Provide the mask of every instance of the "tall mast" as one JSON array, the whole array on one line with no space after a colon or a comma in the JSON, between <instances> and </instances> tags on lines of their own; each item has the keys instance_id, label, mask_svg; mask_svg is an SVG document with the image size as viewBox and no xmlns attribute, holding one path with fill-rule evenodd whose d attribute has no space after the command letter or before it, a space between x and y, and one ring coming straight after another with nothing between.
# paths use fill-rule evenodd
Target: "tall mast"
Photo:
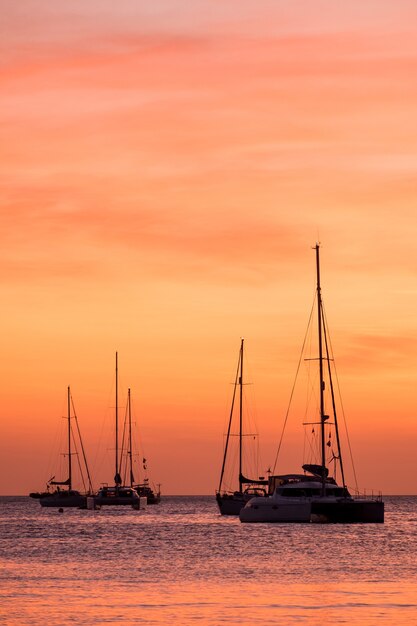
<instances>
[{"instance_id":1,"label":"tall mast","mask_svg":"<svg viewBox=\"0 0 417 626\"><path fill-rule=\"evenodd\" d=\"M116 366L115 370L116 378L116 384L115 397L116 401L115 412L115 478L114 476L115 485L118 486L122 483L121 477L119 471L118 444L118 354L116 351Z\"/></svg>"},{"instance_id":2,"label":"tall mast","mask_svg":"<svg viewBox=\"0 0 417 626\"><path fill-rule=\"evenodd\" d=\"M243 422L243 352L244 340L242 337L241 341L240 358L240 375L239 379L240 393L239 421L239 492L242 492L242 446L243 440L242 442L243 434L242 436Z\"/></svg>"},{"instance_id":3,"label":"tall mast","mask_svg":"<svg viewBox=\"0 0 417 626\"><path fill-rule=\"evenodd\" d=\"M129 450L128 455L129 453L130 475L130 485L132 488L134 481L133 471L132 452L132 438L131 415L131 391L129 387L128 392L128 418L129 422L128 425L129 429L128 433L129 441Z\"/></svg>"},{"instance_id":4,"label":"tall mast","mask_svg":"<svg viewBox=\"0 0 417 626\"><path fill-rule=\"evenodd\" d=\"M324 400L324 394L325 384L323 374L323 356L322 333L322 304L320 278L319 245L317 243L315 247L316 253L317 288L318 330L319 354L319 369L320 391L320 416L321 438L321 454L322 476L322 495L325 495L325 474L326 470L325 447L325 423Z\"/></svg>"},{"instance_id":5,"label":"tall mast","mask_svg":"<svg viewBox=\"0 0 417 626\"><path fill-rule=\"evenodd\" d=\"M68 430L68 488L70 492L72 489L72 462L71 455L72 457L71 448L71 413L70 390L70 386L68 386L67 393L67 408Z\"/></svg>"}]
</instances>

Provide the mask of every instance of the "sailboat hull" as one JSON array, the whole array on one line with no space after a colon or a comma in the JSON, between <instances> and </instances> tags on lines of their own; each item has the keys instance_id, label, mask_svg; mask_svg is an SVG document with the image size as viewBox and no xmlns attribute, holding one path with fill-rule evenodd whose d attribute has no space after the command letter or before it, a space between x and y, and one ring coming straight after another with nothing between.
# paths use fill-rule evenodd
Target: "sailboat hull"
<instances>
[{"instance_id":1,"label":"sailboat hull","mask_svg":"<svg viewBox=\"0 0 417 626\"><path fill-rule=\"evenodd\" d=\"M49 495L41 496L39 500L41 507L56 508L64 508L68 507L77 508L86 508L87 497L82 495L78 493L70 493L62 491L58 493L53 493Z\"/></svg>"},{"instance_id":2,"label":"sailboat hull","mask_svg":"<svg viewBox=\"0 0 417 626\"><path fill-rule=\"evenodd\" d=\"M246 504L250 498L242 494L217 494L216 498L220 513L222 515L238 516L241 510Z\"/></svg>"},{"instance_id":3,"label":"sailboat hull","mask_svg":"<svg viewBox=\"0 0 417 626\"><path fill-rule=\"evenodd\" d=\"M244 492L237 491L233 493L216 493L216 499L221 515L238 515L242 509L252 499L256 497L266 497L267 493L265 488L258 486L251 486L246 488Z\"/></svg>"}]
</instances>

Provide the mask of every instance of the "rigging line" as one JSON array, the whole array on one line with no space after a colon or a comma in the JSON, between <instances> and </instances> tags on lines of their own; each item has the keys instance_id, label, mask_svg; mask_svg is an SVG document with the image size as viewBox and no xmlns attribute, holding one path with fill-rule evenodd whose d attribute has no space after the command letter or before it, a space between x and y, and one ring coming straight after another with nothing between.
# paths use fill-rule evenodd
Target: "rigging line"
<instances>
[{"instance_id":1,"label":"rigging line","mask_svg":"<svg viewBox=\"0 0 417 626\"><path fill-rule=\"evenodd\" d=\"M223 491L236 491L236 477L238 470L238 455L239 457L238 444L233 446L229 447L227 463L225 470L223 479L222 486Z\"/></svg>"},{"instance_id":2,"label":"rigging line","mask_svg":"<svg viewBox=\"0 0 417 626\"><path fill-rule=\"evenodd\" d=\"M220 492L223 480L228 449L230 434L231 427L233 414L237 388L238 384L240 364L241 360L241 352L240 350L238 361L233 393L232 399L232 403L230 413L227 433L225 447L221 472L220 477L218 492Z\"/></svg>"},{"instance_id":3,"label":"rigging line","mask_svg":"<svg viewBox=\"0 0 417 626\"><path fill-rule=\"evenodd\" d=\"M327 327L327 321L322 302L322 320L326 354L327 359L328 377L330 385L331 400L334 419L334 423L337 443L339 464L342 478L343 487L346 488L346 485L344 471L344 466L342 457L339 432L335 399L332 373L332 369L330 363L330 356L334 356L331 352L329 355L329 345L330 339ZM335 461L334 467L335 473L335 479L336 477L337 465ZM331 428L328 432L331 433Z\"/></svg>"},{"instance_id":4,"label":"rigging line","mask_svg":"<svg viewBox=\"0 0 417 626\"><path fill-rule=\"evenodd\" d=\"M92 494L93 489L91 477L88 465L84 447L83 442L81 436L78 420L72 396L71 394L71 403L74 415L78 436L80 443L83 459L88 479L89 486L89 490ZM83 481L84 483L84 478Z\"/></svg>"},{"instance_id":5,"label":"rigging line","mask_svg":"<svg viewBox=\"0 0 417 626\"><path fill-rule=\"evenodd\" d=\"M123 428L121 441L120 454L120 461L119 465L120 469L120 473L123 474L122 467L124 458L125 456L124 473L124 477L123 484L126 484L127 468L128 463L127 459L127 455L128 454L124 453L125 448L125 444L127 424L128 409L126 405L125 410L125 415L123 424Z\"/></svg>"},{"instance_id":6,"label":"rigging line","mask_svg":"<svg viewBox=\"0 0 417 626\"><path fill-rule=\"evenodd\" d=\"M304 430L303 445L303 457L302 455L303 463L305 458L306 460L306 451L307 433L306 426L304 426Z\"/></svg>"},{"instance_id":7,"label":"rigging line","mask_svg":"<svg viewBox=\"0 0 417 626\"><path fill-rule=\"evenodd\" d=\"M78 442L75 436L74 428L70 423L70 435L73 446L72 450L75 450L72 452L70 452L69 456L75 456L76 458L77 466L79 471L81 483L84 491L86 491L86 487L84 475L82 469L79 451L78 448ZM75 413L72 419L76 418Z\"/></svg>"},{"instance_id":8,"label":"rigging line","mask_svg":"<svg viewBox=\"0 0 417 626\"><path fill-rule=\"evenodd\" d=\"M316 436L316 432L310 434L314 435L312 436L307 436L307 430L305 426L305 441L307 442L308 446L309 457L306 456L305 459L310 458L312 462L316 462L318 457L319 450L318 449L318 440ZM305 452L305 455L307 455L307 452Z\"/></svg>"},{"instance_id":9,"label":"rigging line","mask_svg":"<svg viewBox=\"0 0 417 626\"><path fill-rule=\"evenodd\" d=\"M293 384L287 409L277 451L273 467L273 475L275 471L282 444L284 433L288 419L293 396L295 391L295 388L301 364L307 338L313 314L316 295L315 295L308 322L307 327L302 346L300 356L297 367L295 379Z\"/></svg>"},{"instance_id":10,"label":"rigging line","mask_svg":"<svg viewBox=\"0 0 417 626\"><path fill-rule=\"evenodd\" d=\"M84 475L82 469L80 456L78 452L78 448L73 429L71 426L71 434L74 446L76 459L78 468L80 474L82 486L84 491L87 491Z\"/></svg>"},{"instance_id":11,"label":"rigging line","mask_svg":"<svg viewBox=\"0 0 417 626\"><path fill-rule=\"evenodd\" d=\"M333 367L336 379L338 393L340 405L342 413L343 419L347 440L352 468L356 487L356 491L359 492L356 471L355 467L349 433L347 423L340 387L336 365L334 358L333 359ZM333 358L333 350L331 341L331 337L329 335L330 352ZM327 320L325 316L326 325L327 327Z\"/></svg>"},{"instance_id":12,"label":"rigging line","mask_svg":"<svg viewBox=\"0 0 417 626\"><path fill-rule=\"evenodd\" d=\"M138 447L136 440L135 442L136 437L133 437L134 434L137 434L137 437L140 441L140 435L138 423L138 420L136 416L137 411L135 407L135 402L134 398L131 393L130 406L130 420L132 432L132 453L135 450L135 454L139 454L139 450L137 453L136 451ZM127 402L128 422L129 420L129 392L127 398Z\"/></svg>"},{"instance_id":13,"label":"rigging line","mask_svg":"<svg viewBox=\"0 0 417 626\"><path fill-rule=\"evenodd\" d=\"M132 432L131 399L131 390L129 387L128 392L128 400L127 404L128 418L128 448L129 466L130 482L130 486L133 486L134 482L133 466L132 445Z\"/></svg>"},{"instance_id":14,"label":"rigging line","mask_svg":"<svg viewBox=\"0 0 417 626\"><path fill-rule=\"evenodd\" d=\"M257 400L256 394L254 393L248 395L245 388L247 386L251 386L253 385L252 381L243 383L244 404L246 412L247 419L247 423L249 427L253 427L257 430L258 415ZM248 350L245 353L245 368L248 373L245 377L249 380L254 380L257 378L252 374L253 370L251 361L248 355Z\"/></svg>"},{"instance_id":15,"label":"rigging line","mask_svg":"<svg viewBox=\"0 0 417 626\"><path fill-rule=\"evenodd\" d=\"M107 401L105 406L108 408L105 411L101 420L100 429L97 437L95 440L96 447L93 462L94 473L96 476L102 473L103 468L104 466L107 473L107 459L108 453L103 451L108 449L109 444L108 441L110 436L106 435L106 441L104 441L106 432L110 429L109 424L110 406L112 406L110 398L113 394L113 388L108 393ZM112 418L112 424L113 422L113 416Z\"/></svg>"},{"instance_id":16,"label":"rigging line","mask_svg":"<svg viewBox=\"0 0 417 626\"><path fill-rule=\"evenodd\" d=\"M245 420L247 432L242 433L242 437L249 436L259 438L258 421L258 414L256 406L256 401L254 394L248 396L245 389L243 389L244 405L246 409L245 414ZM252 383L247 383L243 386L247 385Z\"/></svg>"},{"instance_id":17,"label":"rigging line","mask_svg":"<svg viewBox=\"0 0 417 626\"><path fill-rule=\"evenodd\" d=\"M259 451L260 447L260 437L252 433L248 436L250 436L252 442L256 442L246 446L244 450L243 461L244 459L244 465L247 469L246 475L253 476L254 474L259 475L260 457Z\"/></svg>"},{"instance_id":18,"label":"rigging line","mask_svg":"<svg viewBox=\"0 0 417 626\"><path fill-rule=\"evenodd\" d=\"M306 387L305 391L306 397L305 409L303 421L307 421L307 415L312 409L314 403L316 412L319 412L319 399L317 391L319 386L317 382L319 375L319 371L315 367L312 374L311 358L308 359L304 358L305 368L307 380L306 381ZM310 321L309 333L308 354L311 355L313 352L313 326ZM306 349L304 353L307 353Z\"/></svg>"},{"instance_id":19,"label":"rigging line","mask_svg":"<svg viewBox=\"0 0 417 626\"><path fill-rule=\"evenodd\" d=\"M306 400L306 406L303 421L307 421L309 412L313 414L319 413L319 400L317 392L319 373L317 369L312 377L310 365L307 371ZM315 406L314 410L312 407Z\"/></svg>"},{"instance_id":20,"label":"rigging line","mask_svg":"<svg viewBox=\"0 0 417 626\"><path fill-rule=\"evenodd\" d=\"M257 438L256 443L256 457L255 461L256 465L256 475L259 476L260 471L261 470L259 469L264 467L264 465L261 461L260 452L260 443L259 438ZM264 472L262 468L262 475L264 475Z\"/></svg>"},{"instance_id":21,"label":"rigging line","mask_svg":"<svg viewBox=\"0 0 417 626\"><path fill-rule=\"evenodd\" d=\"M130 455L132 463L132 475L136 474L137 478L135 482L142 482L141 476L143 475L145 480L148 471L143 469L143 459L147 459L147 456L145 452L138 423L136 416L135 402L130 397L130 414L131 444L129 444L130 449ZM133 472L133 468L135 468L135 472ZM148 462L146 464L148 467Z\"/></svg>"},{"instance_id":22,"label":"rigging line","mask_svg":"<svg viewBox=\"0 0 417 626\"><path fill-rule=\"evenodd\" d=\"M60 464L61 460L60 458L62 447L61 449L61 444L63 437L63 427L61 421L59 421L56 426L53 439L52 444L49 449L49 456L44 473L44 475L51 476L55 473L56 474L57 469L61 470ZM56 459L58 456L58 468Z\"/></svg>"}]
</instances>

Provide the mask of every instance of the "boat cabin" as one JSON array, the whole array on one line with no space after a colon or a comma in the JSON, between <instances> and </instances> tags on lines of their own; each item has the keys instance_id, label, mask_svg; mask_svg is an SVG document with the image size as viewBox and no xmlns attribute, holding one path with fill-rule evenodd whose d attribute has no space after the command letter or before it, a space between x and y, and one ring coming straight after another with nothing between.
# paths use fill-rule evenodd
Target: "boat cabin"
<instances>
[{"instance_id":1,"label":"boat cabin","mask_svg":"<svg viewBox=\"0 0 417 626\"><path fill-rule=\"evenodd\" d=\"M310 476L303 474L289 474L285 475L271 476L269 478L268 490L269 495L275 494L286 497L307 497L320 496L322 493L322 482L315 476ZM341 497L348 495L343 487L338 486L333 478L327 477L325 483L326 496Z\"/></svg>"}]
</instances>

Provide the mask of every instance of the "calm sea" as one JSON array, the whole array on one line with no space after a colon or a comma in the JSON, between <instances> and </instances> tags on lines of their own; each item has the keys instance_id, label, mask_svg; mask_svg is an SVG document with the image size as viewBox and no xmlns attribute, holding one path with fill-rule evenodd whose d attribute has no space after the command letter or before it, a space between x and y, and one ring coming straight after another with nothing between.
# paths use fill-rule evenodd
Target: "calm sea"
<instances>
[{"instance_id":1,"label":"calm sea","mask_svg":"<svg viewBox=\"0 0 417 626\"><path fill-rule=\"evenodd\" d=\"M382 525L293 525L241 524L238 519L220 517L213 497L200 497L165 497L159 505L148 507L147 511L135 511L127 507L97 511L42 509L37 501L26 498L0 497L0 565L0 621L8 625L125 624L200 626L230 624L249 625L292 624L417 625L417 497L386 497L386 523Z\"/></svg>"}]
</instances>

